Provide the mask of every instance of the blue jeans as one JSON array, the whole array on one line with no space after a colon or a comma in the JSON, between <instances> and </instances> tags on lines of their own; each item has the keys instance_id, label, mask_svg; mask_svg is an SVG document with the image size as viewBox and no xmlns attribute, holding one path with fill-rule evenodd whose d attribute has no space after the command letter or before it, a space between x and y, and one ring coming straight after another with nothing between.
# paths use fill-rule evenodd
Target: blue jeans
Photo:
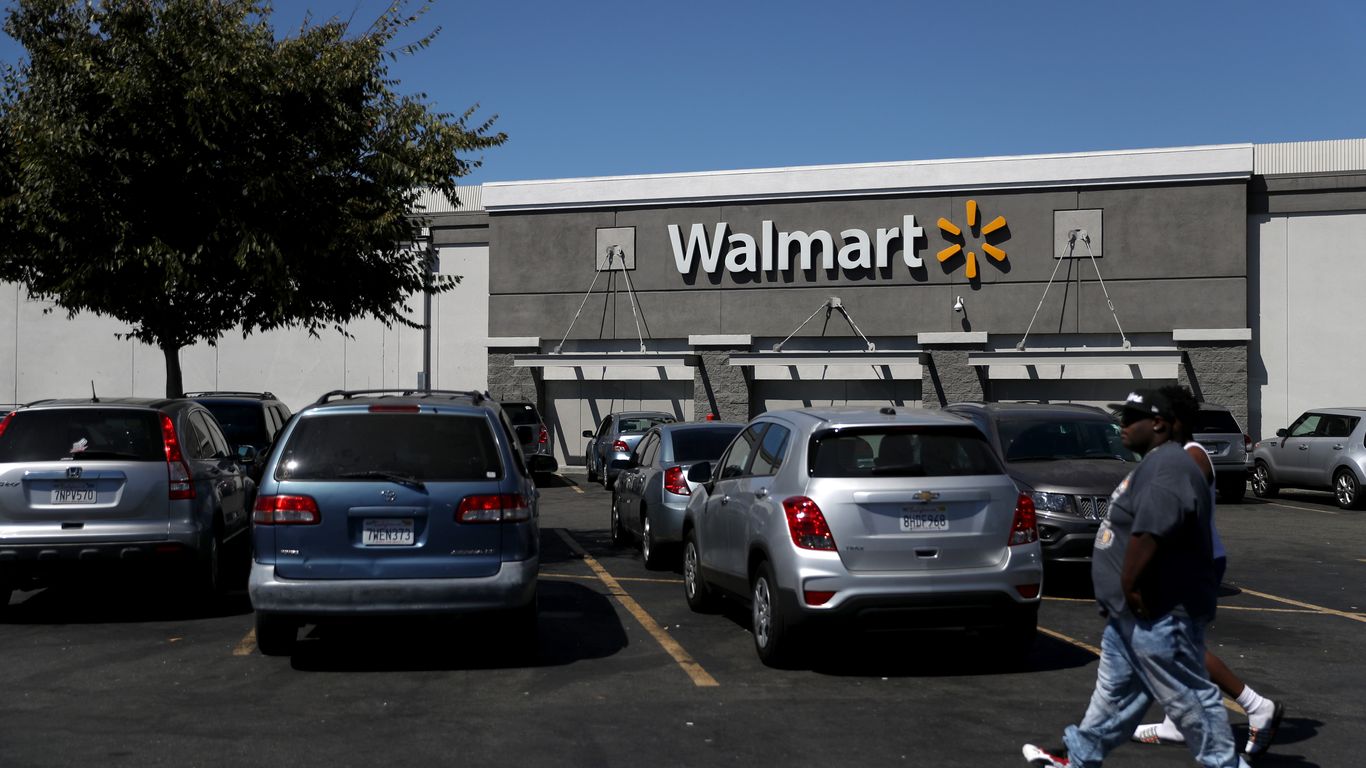
<instances>
[{"instance_id":1,"label":"blue jeans","mask_svg":"<svg viewBox=\"0 0 1366 768\"><path fill-rule=\"evenodd\" d=\"M1204 623L1172 615L1150 622L1126 616L1110 618L1104 631L1095 689L1082 723L1066 728L1064 736L1071 767L1084 768L1101 765L1103 758L1118 745L1128 741L1154 698L1178 726L1198 763L1207 768L1236 768L1239 764L1228 719L1219 690L1209 679L1204 664Z\"/></svg>"}]
</instances>

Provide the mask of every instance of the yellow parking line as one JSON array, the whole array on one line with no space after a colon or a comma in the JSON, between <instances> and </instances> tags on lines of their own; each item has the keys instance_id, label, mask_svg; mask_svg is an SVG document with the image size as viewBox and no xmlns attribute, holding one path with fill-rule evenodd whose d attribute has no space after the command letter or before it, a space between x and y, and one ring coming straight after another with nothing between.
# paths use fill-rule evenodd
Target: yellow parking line
<instances>
[{"instance_id":1,"label":"yellow parking line","mask_svg":"<svg viewBox=\"0 0 1366 768\"><path fill-rule=\"evenodd\" d=\"M579 555L609 591L636 619L641 625L661 646L689 676L697 687L715 687L720 684L696 662L621 586L619 582L594 558L590 555L562 528L555 531L575 553Z\"/></svg>"},{"instance_id":2,"label":"yellow parking line","mask_svg":"<svg viewBox=\"0 0 1366 768\"><path fill-rule=\"evenodd\" d=\"M583 580L599 581L598 576L547 572L540 572L540 578ZM680 579L661 579L638 577L614 577L620 582L637 582L667 584L681 584L684 582Z\"/></svg>"},{"instance_id":3,"label":"yellow parking line","mask_svg":"<svg viewBox=\"0 0 1366 768\"><path fill-rule=\"evenodd\" d=\"M1310 614L1321 614L1321 611L1309 608L1274 608L1254 606L1242 606L1220 605L1217 610L1224 611L1228 610L1235 611L1274 613ZM1094 603L1094 599L1055 597L1046 596L1042 599L1061 602L1073 602Z\"/></svg>"},{"instance_id":4,"label":"yellow parking line","mask_svg":"<svg viewBox=\"0 0 1366 768\"><path fill-rule=\"evenodd\" d=\"M1061 633L1041 626L1037 628L1039 632L1069 644L1087 651L1099 657L1101 652L1099 648ZM1232 700L1224 696L1222 702L1226 709L1235 712L1242 712L1245 711Z\"/></svg>"},{"instance_id":5,"label":"yellow parking line","mask_svg":"<svg viewBox=\"0 0 1366 768\"><path fill-rule=\"evenodd\" d=\"M1329 608L1287 598L1277 596L1240 587L1241 592L1254 596L1303 608L1318 613L1337 616L1361 622L1366 623L1366 617L1359 614Z\"/></svg>"},{"instance_id":6,"label":"yellow parking line","mask_svg":"<svg viewBox=\"0 0 1366 768\"><path fill-rule=\"evenodd\" d=\"M254 628L245 635L232 651L232 655L237 656L246 656L252 654L256 647L256 638Z\"/></svg>"}]
</instances>

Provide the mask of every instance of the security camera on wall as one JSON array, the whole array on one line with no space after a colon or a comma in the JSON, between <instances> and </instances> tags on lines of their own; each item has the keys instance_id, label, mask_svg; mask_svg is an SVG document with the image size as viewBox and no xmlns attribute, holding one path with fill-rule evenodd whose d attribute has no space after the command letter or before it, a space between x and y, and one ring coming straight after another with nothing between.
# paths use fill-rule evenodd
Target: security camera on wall
<instances>
[{"instance_id":1,"label":"security camera on wall","mask_svg":"<svg viewBox=\"0 0 1366 768\"><path fill-rule=\"evenodd\" d=\"M952 308L957 313L963 313L965 309L965 305L962 295L957 296Z\"/></svg>"}]
</instances>

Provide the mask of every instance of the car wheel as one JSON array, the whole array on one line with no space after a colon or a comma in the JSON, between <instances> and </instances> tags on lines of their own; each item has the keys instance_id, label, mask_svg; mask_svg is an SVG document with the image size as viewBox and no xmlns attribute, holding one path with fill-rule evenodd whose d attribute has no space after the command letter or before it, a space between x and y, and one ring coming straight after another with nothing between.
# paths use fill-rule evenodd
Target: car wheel
<instances>
[{"instance_id":1,"label":"car wheel","mask_svg":"<svg viewBox=\"0 0 1366 768\"><path fill-rule=\"evenodd\" d=\"M658 570L664 567L664 557L660 546L655 540L649 514L647 510L642 516L641 526L641 547L643 563L648 570Z\"/></svg>"},{"instance_id":2,"label":"car wheel","mask_svg":"<svg viewBox=\"0 0 1366 768\"><path fill-rule=\"evenodd\" d=\"M1251 483L1254 494L1260 498L1272 498L1278 495L1279 488L1274 482L1268 465L1262 461L1258 461L1255 466Z\"/></svg>"},{"instance_id":3,"label":"car wheel","mask_svg":"<svg viewBox=\"0 0 1366 768\"><path fill-rule=\"evenodd\" d=\"M263 655L270 656L288 655L292 653L297 639L298 625L289 617L258 613L255 619L255 631L257 648Z\"/></svg>"},{"instance_id":4,"label":"car wheel","mask_svg":"<svg viewBox=\"0 0 1366 768\"><path fill-rule=\"evenodd\" d=\"M225 590L230 578L225 568L230 559L224 557L223 546L220 540L220 535L216 528L208 540L205 550L200 554L200 574L199 581L201 590L210 597L220 596Z\"/></svg>"},{"instance_id":5,"label":"car wheel","mask_svg":"<svg viewBox=\"0 0 1366 768\"><path fill-rule=\"evenodd\" d=\"M1348 469L1342 469L1335 475L1333 485L1337 502L1340 508L1349 510L1361 508L1362 504L1360 484L1353 472Z\"/></svg>"},{"instance_id":6,"label":"car wheel","mask_svg":"<svg viewBox=\"0 0 1366 768\"><path fill-rule=\"evenodd\" d=\"M751 592L752 631L756 651L762 663L774 668L786 668L791 666L796 656L796 639L790 626L790 621L783 606L771 566L768 562L762 562L753 579Z\"/></svg>"},{"instance_id":7,"label":"car wheel","mask_svg":"<svg viewBox=\"0 0 1366 768\"><path fill-rule=\"evenodd\" d=\"M613 547L623 547L627 542L627 537L619 515L617 498L614 492L611 502L610 522L609 520L611 543Z\"/></svg>"},{"instance_id":8,"label":"car wheel","mask_svg":"<svg viewBox=\"0 0 1366 768\"><path fill-rule=\"evenodd\" d=\"M0 583L0 615L3 615L7 609L10 600L12 595L12 588L7 584Z\"/></svg>"},{"instance_id":9,"label":"car wheel","mask_svg":"<svg viewBox=\"0 0 1366 768\"><path fill-rule=\"evenodd\" d=\"M587 481L590 483L596 483L600 481L597 473L594 468L592 460L590 456L586 461L587 477Z\"/></svg>"},{"instance_id":10,"label":"car wheel","mask_svg":"<svg viewBox=\"0 0 1366 768\"><path fill-rule=\"evenodd\" d=\"M1236 478L1221 482L1218 487L1218 493L1222 502L1232 504L1240 503L1245 496L1247 483L1241 472L1240 472Z\"/></svg>"},{"instance_id":11,"label":"car wheel","mask_svg":"<svg viewBox=\"0 0 1366 768\"><path fill-rule=\"evenodd\" d=\"M685 594L690 610L699 613L712 613L716 608L716 596L706 583L701 571L700 556L693 531L689 530L685 538L683 560Z\"/></svg>"}]
</instances>

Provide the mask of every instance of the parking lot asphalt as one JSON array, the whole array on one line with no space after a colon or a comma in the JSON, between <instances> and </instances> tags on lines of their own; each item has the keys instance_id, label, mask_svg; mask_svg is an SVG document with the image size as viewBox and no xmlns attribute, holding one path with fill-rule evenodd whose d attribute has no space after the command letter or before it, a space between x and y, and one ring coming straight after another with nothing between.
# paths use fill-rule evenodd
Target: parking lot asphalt
<instances>
[{"instance_id":1,"label":"parking lot asphalt","mask_svg":"<svg viewBox=\"0 0 1366 768\"><path fill-rule=\"evenodd\" d=\"M1026 669L1004 672L958 632L832 638L815 648L808 668L780 672L762 666L752 648L745 607L735 605L714 616L693 614L684 602L678 570L646 571L636 550L611 548L607 531L609 492L566 473L543 486L539 656L535 664L508 654L485 622L386 622L307 628L293 657L264 658L254 648L250 607L243 592L205 608L162 580L107 579L15 594L0 620L0 766L93 765L289 765L752 766L865 765L1017 766L1022 742L1058 743L1063 726L1080 719L1094 683L1100 630L1085 569L1049 570L1035 646ZM1209 646L1253 687L1289 706L1279 739L1257 766L1353 766L1366 724L1366 663L1366 512L1338 510L1328 495L1306 493L1219 507L1217 519L1231 557ZM1114 753L1107 766L1188 766L1192 760L1183 748L1129 744ZM1230 716L1241 744L1247 721L1231 702Z\"/></svg>"}]
</instances>

